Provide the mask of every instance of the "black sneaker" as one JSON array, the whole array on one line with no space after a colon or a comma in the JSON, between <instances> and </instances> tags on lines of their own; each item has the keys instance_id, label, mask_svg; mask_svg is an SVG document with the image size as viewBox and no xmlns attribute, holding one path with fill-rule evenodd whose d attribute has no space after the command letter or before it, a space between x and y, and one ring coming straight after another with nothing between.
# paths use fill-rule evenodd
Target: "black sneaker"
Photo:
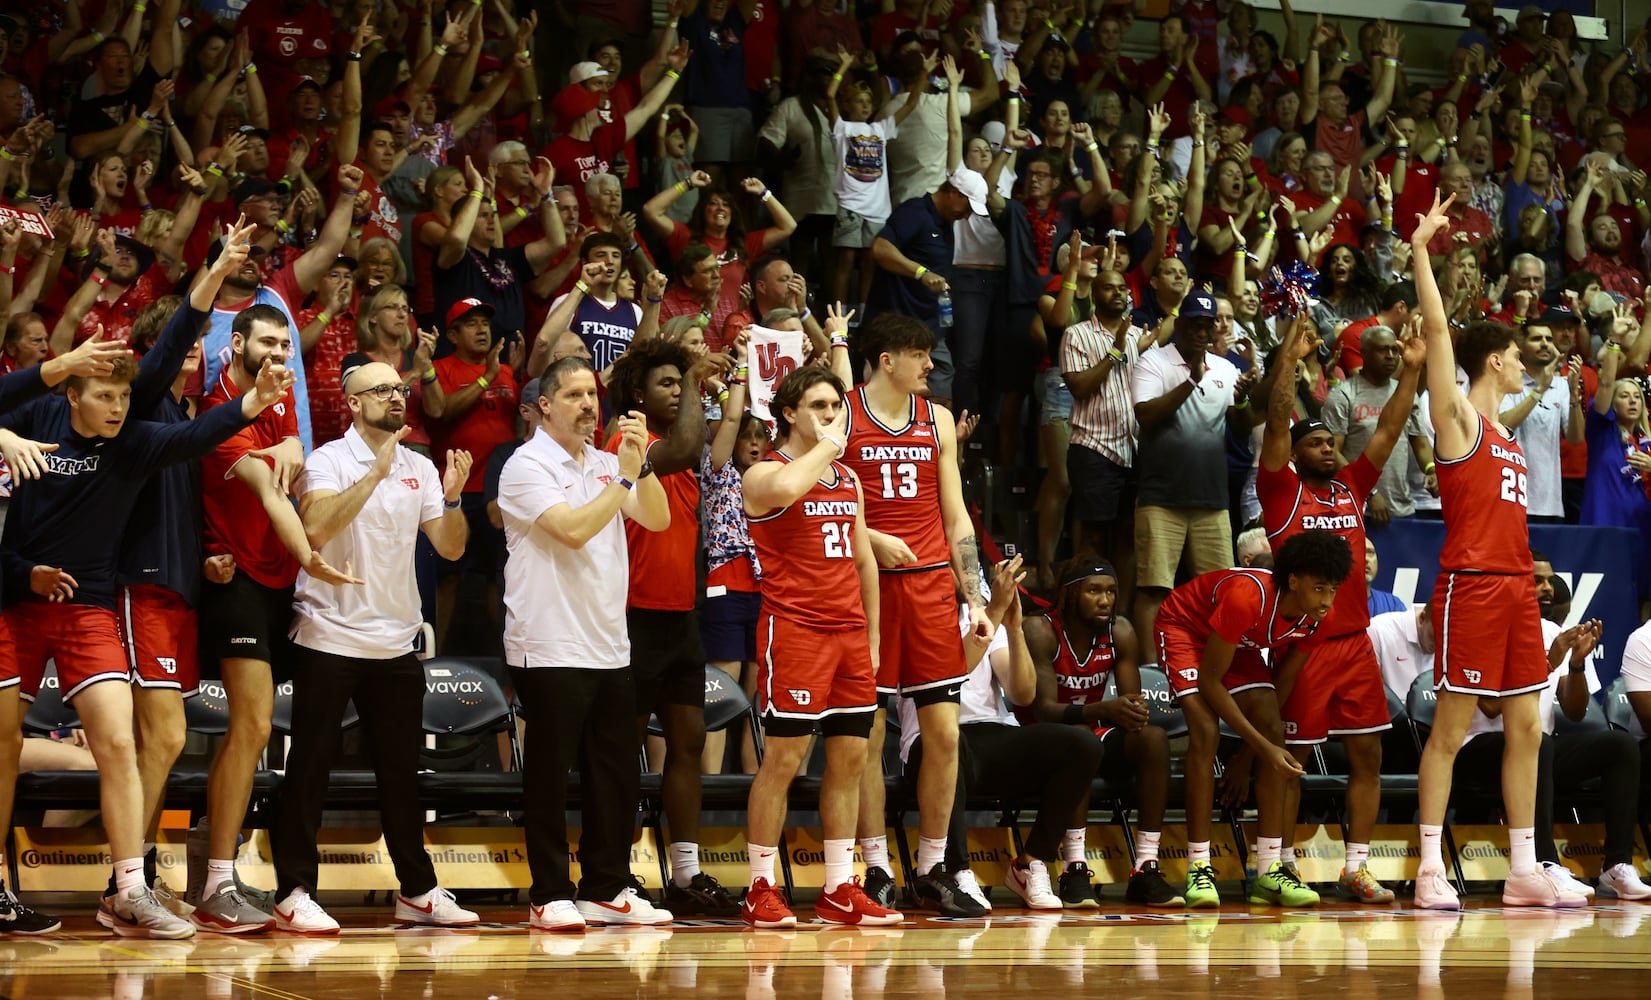
<instances>
[{"instance_id":1,"label":"black sneaker","mask_svg":"<svg viewBox=\"0 0 1651 1000\"><path fill-rule=\"evenodd\" d=\"M895 910L895 894L896 886L891 871L880 866L868 866L866 875L861 888L867 897L884 909Z\"/></svg>"},{"instance_id":2,"label":"black sneaker","mask_svg":"<svg viewBox=\"0 0 1651 1000\"><path fill-rule=\"evenodd\" d=\"M1184 898L1173 890L1163 877L1156 861L1147 861L1130 876L1124 900L1129 904L1152 907L1175 907L1184 905Z\"/></svg>"},{"instance_id":3,"label":"black sneaker","mask_svg":"<svg viewBox=\"0 0 1651 1000\"><path fill-rule=\"evenodd\" d=\"M947 871L943 863L937 863L928 874L919 876L913 881L912 890L920 906L937 910L942 916L972 918L985 916L988 911L960 888L952 874Z\"/></svg>"},{"instance_id":4,"label":"black sneaker","mask_svg":"<svg viewBox=\"0 0 1651 1000\"><path fill-rule=\"evenodd\" d=\"M61 926L60 921L35 910L18 900L7 890L0 888L0 935L14 934L29 935L47 934L58 930Z\"/></svg>"},{"instance_id":5,"label":"black sneaker","mask_svg":"<svg viewBox=\"0 0 1651 1000\"><path fill-rule=\"evenodd\" d=\"M1099 902L1092 881L1091 872L1086 863L1080 861L1069 863L1059 877L1058 894L1064 908L1098 908Z\"/></svg>"},{"instance_id":6,"label":"black sneaker","mask_svg":"<svg viewBox=\"0 0 1651 1000\"><path fill-rule=\"evenodd\" d=\"M686 887L679 886L672 880L666 883L663 894L665 908L677 916L699 916L729 918L738 918L741 912L741 901L708 873L700 872L692 877L690 884Z\"/></svg>"}]
</instances>

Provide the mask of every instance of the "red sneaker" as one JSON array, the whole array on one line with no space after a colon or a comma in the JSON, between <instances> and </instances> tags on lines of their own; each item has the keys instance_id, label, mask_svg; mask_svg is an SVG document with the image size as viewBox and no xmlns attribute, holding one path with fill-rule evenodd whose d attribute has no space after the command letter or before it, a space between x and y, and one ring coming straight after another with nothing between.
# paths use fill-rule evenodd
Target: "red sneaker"
<instances>
[{"instance_id":1,"label":"red sneaker","mask_svg":"<svg viewBox=\"0 0 1651 1000\"><path fill-rule=\"evenodd\" d=\"M788 928L796 926L796 918L779 890L765 879L755 879L746 893L740 911L741 918L748 924L757 928Z\"/></svg>"},{"instance_id":2,"label":"red sneaker","mask_svg":"<svg viewBox=\"0 0 1651 1000\"><path fill-rule=\"evenodd\" d=\"M816 914L822 920L828 923L865 926L886 926L899 923L904 919L901 913L881 906L870 899L863 890L859 878L854 877L831 892L821 892L816 904Z\"/></svg>"}]
</instances>

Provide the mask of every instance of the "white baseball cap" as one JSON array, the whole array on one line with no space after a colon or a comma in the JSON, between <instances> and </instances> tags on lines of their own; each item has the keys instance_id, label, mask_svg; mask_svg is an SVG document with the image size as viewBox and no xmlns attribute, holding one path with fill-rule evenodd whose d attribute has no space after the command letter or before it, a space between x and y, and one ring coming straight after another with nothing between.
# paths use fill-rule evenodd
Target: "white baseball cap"
<instances>
[{"instance_id":1,"label":"white baseball cap","mask_svg":"<svg viewBox=\"0 0 1651 1000\"><path fill-rule=\"evenodd\" d=\"M608 71L599 64L593 61L586 61L575 64L569 71L569 84L580 84L595 78L609 76Z\"/></svg>"},{"instance_id":2,"label":"white baseball cap","mask_svg":"<svg viewBox=\"0 0 1651 1000\"><path fill-rule=\"evenodd\" d=\"M972 212L976 215L984 216L988 214L986 201L988 190L984 177L978 172L967 167L959 166L948 179L949 184L968 199Z\"/></svg>"}]
</instances>

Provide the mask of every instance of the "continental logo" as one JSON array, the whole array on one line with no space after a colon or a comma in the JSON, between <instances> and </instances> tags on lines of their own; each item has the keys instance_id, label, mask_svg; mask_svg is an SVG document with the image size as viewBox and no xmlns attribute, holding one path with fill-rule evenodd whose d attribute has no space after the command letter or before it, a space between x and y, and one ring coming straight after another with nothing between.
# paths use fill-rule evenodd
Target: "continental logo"
<instances>
[{"instance_id":1,"label":"continental logo","mask_svg":"<svg viewBox=\"0 0 1651 1000\"><path fill-rule=\"evenodd\" d=\"M62 849L50 850L26 849L20 853L20 862L23 867L34 868L49 866L72 866L85 865L112 866L114 859L106 850L93 850L81 851Z\"/></svg>"}]
</instances>

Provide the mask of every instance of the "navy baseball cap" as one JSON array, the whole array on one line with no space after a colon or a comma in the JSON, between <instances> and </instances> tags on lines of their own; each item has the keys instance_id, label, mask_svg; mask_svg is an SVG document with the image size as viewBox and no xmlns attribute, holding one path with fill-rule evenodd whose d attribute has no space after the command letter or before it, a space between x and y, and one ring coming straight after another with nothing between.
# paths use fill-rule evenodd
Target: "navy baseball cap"
<instances>
[{"instance_id":1,"label":"navy baseball cap","mask_svg":"<svg viewBox=\"0 0 1651 1000\"><path fill-rule=\"evenodd\" d=\"M1199 290L1193 290L1186 295L1180 307L1179 316L1183 318L1217 318L1215 299L1209 293Z\"/></svg>"}]
</instances>

